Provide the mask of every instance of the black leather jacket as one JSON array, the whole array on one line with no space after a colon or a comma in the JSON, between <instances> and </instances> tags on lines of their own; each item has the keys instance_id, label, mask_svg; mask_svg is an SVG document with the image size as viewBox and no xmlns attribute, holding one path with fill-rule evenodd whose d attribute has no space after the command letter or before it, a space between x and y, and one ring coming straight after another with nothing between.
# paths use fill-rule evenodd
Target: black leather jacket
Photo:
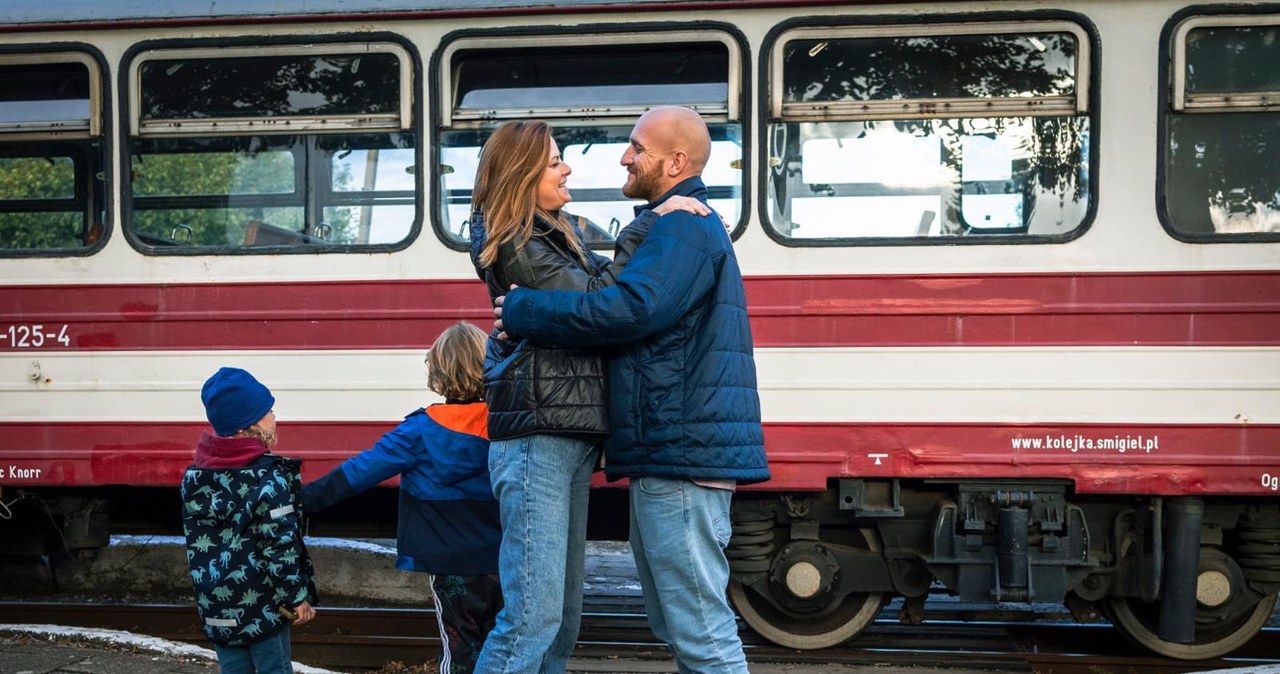
<instances>
[{"instance_id":1,"label":"black leather jacket","mask_svg":"<svg viewBox=\"0 0 1280 674\"><path fill-rule=\"evenodd\" d=\"M523 340L498 340L494 332L488 342L485 367L486 400L489 406L488 433L493 441L537 434L602 437L609 432L608 413L607 367L603 355L596 350L541 347ZM510 242L499 247L497 259L491 267L482 267L478 259L486 237L483 215L477 212L471 218L471 256L479 277L486 282L491 299L506 293L511 285L540 289L594 291L614 284L614 279L642 241L656 215L648 211L619 233L614 262L583 247L585 260L574 254L565 236L542 219L535 222L533 237L522 247Z\"/></svg>"}]
</instances>

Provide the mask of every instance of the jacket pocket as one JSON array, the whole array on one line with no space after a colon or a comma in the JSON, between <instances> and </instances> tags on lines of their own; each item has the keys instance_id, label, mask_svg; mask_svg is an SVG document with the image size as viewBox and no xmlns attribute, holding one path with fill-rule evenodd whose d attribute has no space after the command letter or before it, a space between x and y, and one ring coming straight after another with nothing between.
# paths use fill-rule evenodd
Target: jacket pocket
<instances>
[{"instance_id":1,"label":"jacket pocket","mask_svg":"<svg viewBox=\"0 0 1280 674\"><path fill-rule=\"evenodd\" d=\"M536 349L525 340L514 343L491 338L487 347L484 374L486 400L492 412L528 411L529 407L529 399L532 395L528 389L532 384L534 373Z\"/></svg>"}]
</instances>

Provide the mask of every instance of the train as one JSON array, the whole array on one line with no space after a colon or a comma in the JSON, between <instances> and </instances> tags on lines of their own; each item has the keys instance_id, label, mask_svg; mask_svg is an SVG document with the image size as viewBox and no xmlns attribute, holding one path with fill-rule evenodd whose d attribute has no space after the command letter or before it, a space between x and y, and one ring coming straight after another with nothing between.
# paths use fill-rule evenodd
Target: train
<instances>
[{"instance_id":1,"label":"train","mask_svg":"<svg viewBox=\"0 0 1280 674\"><path fill-rule=\"evenodd\" d=\"M314 479L369 444L408 411L429 402L422 353L443 328L462 319L487 327L493 313L466 253L471 182L484 138L507 119L547 119L574 174L568 183L591 245L605 253L631 211L619 162L632 122L655 105L686 105L704 116L713 137L709 201L727 222L745 278L771 480L734 494L730 597L746 624L772 642L798 649L822 649L854 639L892 598L902 597L904 620L922 620L925 597L942 591L970 601L1063 604L1081 620L1102 614L1134 642L1171 659L1219 658L1246 643L1271 617L1280 587L1280 68L1280 4L1245 0L1191 4L1176 0L1022 0L905 2L854 0L228 0L210 4L48 0L0 6L0 533L10 554L91 554L115 532L173 525L176 487L204 425L199 384L220 365L248 368L276 392L282 451L304 458L304 479ZM596 481L592 521L618 520L618 486ZM371 505L368 521L394 516Z\"/></svg>"}]
</instances>

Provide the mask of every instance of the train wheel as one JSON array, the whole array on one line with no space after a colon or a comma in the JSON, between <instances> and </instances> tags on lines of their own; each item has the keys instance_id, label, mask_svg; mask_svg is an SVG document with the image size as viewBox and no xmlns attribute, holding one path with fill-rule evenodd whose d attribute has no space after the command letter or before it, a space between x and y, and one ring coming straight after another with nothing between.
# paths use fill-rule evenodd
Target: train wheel
<instances>
[{"instance_id":1,"label":"train wheel","mask_svg":"<svg viewBox=\"0 0 1280 674\"><path fill-rule=\"evenodd\" d=\"M729 597L745 622L760 635L781 646L802 650L820 649L840 644L855 636L874 620L887 600L885 593L849 593L803 612L787 609L781 602L735 580L730 583L728 590ZM768 584L764 592L788 592L795 597L807 598L829 583L831 570L818 554L801 552L789 555L784 548L774 559L772 576L780 581ZM873 531L859 529L857 547L878 552L880 547Z\"/></svg>"},{"instance_id":2,"label":"train wheel","mask_svg":"<svg viewBox=\"0 0 1280 674\"><path fill-rule=\"evenodd\" d=\"M1124 634L1141 646L1166 657L1188 660L1199 660L1219 657L1233 651L1248 642L1267 623L1277 604L1277 595L1272 595L1252 603L1246 598L1246 588L1243 573L1233 559L1216 549L1203 549L1201 555L1197 585L1196 635L1194 642L1185 644L1166 641L1158 636L1160 606L1158 602L1148 603L1136 598L1110 597L1106 600L1106 610L1112 621Z\"/></svg>"}]
</instances>

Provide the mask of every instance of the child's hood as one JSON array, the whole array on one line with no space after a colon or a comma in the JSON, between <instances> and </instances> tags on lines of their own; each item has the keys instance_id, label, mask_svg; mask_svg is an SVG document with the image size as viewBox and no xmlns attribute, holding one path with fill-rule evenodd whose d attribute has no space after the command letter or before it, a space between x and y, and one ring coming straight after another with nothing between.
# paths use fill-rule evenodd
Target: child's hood
<instances>
[{"instance_id":1,"label":"child's hood","mask_svg":"<svg viewBox=\"0 0 1280 674\"><path fill-rule=\"evenodd\" d=\"M205 431L200 438L195 455L195 466L201 468L237 468L247 466L268 451L260 439L253 437L221 437Z\"/></svg>"}]
</instances>

